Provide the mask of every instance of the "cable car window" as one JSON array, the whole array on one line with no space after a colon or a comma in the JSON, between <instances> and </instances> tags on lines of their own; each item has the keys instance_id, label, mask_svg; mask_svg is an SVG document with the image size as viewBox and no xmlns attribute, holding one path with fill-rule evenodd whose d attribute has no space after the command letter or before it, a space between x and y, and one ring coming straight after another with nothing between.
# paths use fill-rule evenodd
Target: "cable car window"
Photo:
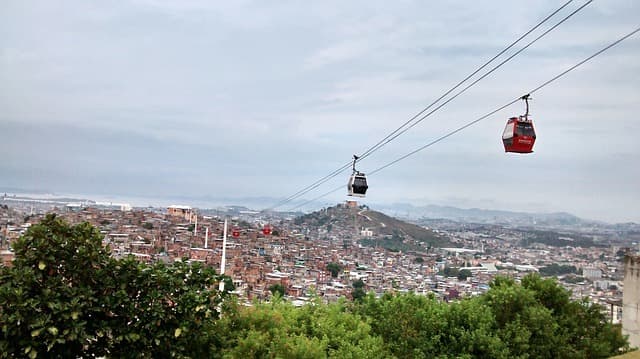
<instances>
[{"instance_id":1,"label":"cable car window","mask_svg":"<svg viewBox=\"0 0 640 359\"><path fill-rule=\"evenodd\" d=\"M354 180L354 186L362 187L367 185L366 180L364 178L356 176Z\"/></svg>"},{"instance_id":2,"label":"cable car window","mask_svg":"<svg viewBox=\"0 0 640 359\"><path fill-rule=\"evenodd\" d=\"M532 124L527 122L519 122L517 125L516 129L516 133L520 136L525 136L534 137L535 133Z\"/></svg>"},{"instance_id":3,"label":"cable car window","mask_svg":"<svg viewBox=\"0 0 640 359\"><path fill-rule=\"evenodd\" d=\"M502 138L504 139L508 139L513 137L514 127L514 123L508 123L505 128Z\"/></svg>"}]
</instances>

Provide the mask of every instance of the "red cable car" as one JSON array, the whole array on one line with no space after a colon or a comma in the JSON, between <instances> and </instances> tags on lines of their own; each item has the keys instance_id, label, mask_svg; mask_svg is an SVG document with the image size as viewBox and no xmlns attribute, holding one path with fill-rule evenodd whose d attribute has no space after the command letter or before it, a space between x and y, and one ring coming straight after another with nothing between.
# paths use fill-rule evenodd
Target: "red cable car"
<instances>
[{"instance_id":1,"label":"red cable car","mask_svg":"<svg viewBox=\"0 0 640 359\"><path fill-rule=\"evenodd\" d=\"M526 112L523 116L509 118L502 136L505 152L522 153L531 153L536 139L536 136L532 121L529 117L529 104L528 106L529 95L527 94L522 97L526 104Z\"/></svg>"},{"instance_id":2,"label":"red cable car","mask_svg":"<svg viewBox=\"0 0 640 359\"><path fill-rule=\"evenodd\" d=\"M238 238L240 235L240 230L238 228L234 228L232 231L232 235L234 238Z\"/></svg>"},{"instance_id":3,"label":"red cable car","mask_svg":"<svg viewBox=\"0 0 640 359\"><path fill-rule=\"evenodd\" d=\"M262 230L263 234L266 235L270 235L271 233L271 229L269 225L265 225Z\"/></svg>"}]
</instances>

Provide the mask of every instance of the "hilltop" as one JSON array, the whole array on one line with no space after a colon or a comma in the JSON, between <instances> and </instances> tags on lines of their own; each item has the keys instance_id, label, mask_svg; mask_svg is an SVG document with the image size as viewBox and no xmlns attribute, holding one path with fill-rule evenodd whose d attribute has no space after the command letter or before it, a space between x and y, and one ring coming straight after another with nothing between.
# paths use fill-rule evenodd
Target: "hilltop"
<instances>
[{"instance_id":1,"label":"hilltop","mask_svg":"<svg viewBox=\"0 0 640 359\"><path fill-rule=\"evenodd\" d=\"M371 210L366 206L352 207L342 204L338 205L300 216L294 219L294 224L303 228L315 230L325 233L329 236L333 235L345 238L357 238L362 245L369 246L379 246L393 251L404 250L402 251L413 250L424 251L432 247L441 247L451 245L448 239L429 229L394 218L380 212Z\"/></svg>"}]
</instances>

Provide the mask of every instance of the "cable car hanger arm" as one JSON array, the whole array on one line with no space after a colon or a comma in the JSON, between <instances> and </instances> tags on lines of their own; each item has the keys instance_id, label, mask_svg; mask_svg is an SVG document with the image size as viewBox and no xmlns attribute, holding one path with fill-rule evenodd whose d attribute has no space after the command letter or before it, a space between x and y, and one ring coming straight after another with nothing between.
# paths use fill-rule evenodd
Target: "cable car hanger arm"
<instances>
[{"instance_id":1,"label":"cable car hanger arm","mask_svg":"<svg viewBox=\"0 0 640 359\"><path fill-rule=\"evenodd\" d=\"M354 154L353 157L353 164L352 166L354 175L355 173L359 173L360 172L356 170L355 165L359 158L360 157Z\"/></svg>"},{"instance_id":2,"label":"cable car hanger arm","mask_svg":"<svg viewBox=\"0 0 640 359\"><path fill-rule=\"evenodd\" d=\"M521 99L525 101L526 106L526 110L525 114L520 118L524 117L525 120L528 120L529 112L529 104L528 102L530 98L531 100L530 94L526 94L521 97Z\"/></svg>"}]
</instances>

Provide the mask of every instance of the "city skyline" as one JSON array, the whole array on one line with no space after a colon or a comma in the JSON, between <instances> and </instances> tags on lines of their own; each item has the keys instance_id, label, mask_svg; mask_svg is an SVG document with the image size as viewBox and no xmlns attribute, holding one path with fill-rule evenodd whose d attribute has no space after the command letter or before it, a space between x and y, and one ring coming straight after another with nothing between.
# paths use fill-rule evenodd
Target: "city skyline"
<instances>
[{"instance_id":1,"label":"city skyline","mask_svg":"<svg viewBox=\"0 0 640 359\"><path fill-rule=\"evenodd\" d=\"M166 198L171 197L286 198L336 169L371 147L561 5L548 0L522 4L503 1L480 4L457 2L438 4L407 1L391 5L384 2L335 2L316 4L211 3L204 1L132 1L113 4L72 1L56 4L7 1L0 12L0 146L0 186L101 196ZM635 137L640 125L635 118L640 102L640 35L633 36L532 96L531 111L538 136L533 155L504 154L500 137L507 118L524 113L524 104L517 103L443 141L369 177L369 191L362 203L410 203L417 206L433 204L529 212L569 212L584 218L615 222L640 221L640 148ZM620 0L590 4L521 54L386 147L357 164L366 174L515 99L636 28L640 4ZM344 188L320 200L331 204L346 198L347 171L301 198L310 200L342 184ZM517 47L515 51L586 2L573 2Z\"/></svg>"}]
</instances>

